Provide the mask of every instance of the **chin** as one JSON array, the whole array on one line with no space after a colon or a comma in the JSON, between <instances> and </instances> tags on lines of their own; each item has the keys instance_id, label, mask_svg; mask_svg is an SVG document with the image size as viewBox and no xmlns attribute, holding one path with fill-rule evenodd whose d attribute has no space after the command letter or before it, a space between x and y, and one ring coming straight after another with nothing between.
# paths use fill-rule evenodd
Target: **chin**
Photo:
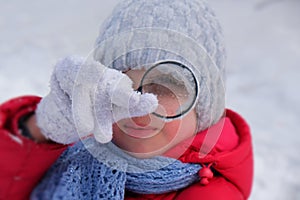
<instances>
[{"instance_id":1,"label":"chin","mask_svg":"<svg viewBox=\"0 0 300 200\"><path fill-rule=\"evenodd\" d=\"M146 152L137 152L139 153L135 152L125 151L127 153L132 156L136 158L143 159L150 158L161 155L167 150L163 151L164 150L156 150L158 151Z\"/></svg>"},{"instance_id":2,"label":"chin","mask_svg":"<svg viewBox=\"0 0 300 200\"><path fill-rule=\"evenodd\" d=\"M173 145L169 144L162 145L161 143L160 145L156 144L156 145L152 143L152 145L148 143L149 142L143 144L143 141L140 141L133 145L123 144L124 145L120 144L114 142L118 147L128 154L134 157L143 159L148 158L154 157L155 156L159 156L163 154L170 149Z\"/></svg>"}]
</instances>

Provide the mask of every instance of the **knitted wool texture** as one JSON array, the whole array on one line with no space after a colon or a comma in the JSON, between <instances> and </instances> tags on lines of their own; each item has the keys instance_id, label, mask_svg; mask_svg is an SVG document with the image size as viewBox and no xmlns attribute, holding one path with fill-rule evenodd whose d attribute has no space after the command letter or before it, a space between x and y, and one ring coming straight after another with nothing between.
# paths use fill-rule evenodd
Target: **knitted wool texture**
<instances>
[{"instance_id":1,"label":"knitted wool texture","mask_svg":"<svg viewBox=\"0 0 300 200\"><path fill-rule=\"evenodd\" d=\"M92 199L96 200L103 199L113 199L117 200L124 199L125 189L136 193L145 194L157 194L171 192L185 187L199 180L198 172L202 167L198 164L185 164L175 159L163 157L156 157L149 159L137 159L126 154L116 147L111 143L105 144L100 144L91 138L82 142L86 144L79 142L75 145L68 148L51 168L43 179L35 189L31 196L31 200L36 200L40 199L47 200ZM88 151L86 147L97 149L99 153L97 158L91 155ZM100 162L101 159L104 163Z\"/></svg>"},{"instance_id":2,"label":"knitted wool texture","mask_svg":"<svg viewBox=\"0 0 300 200\"><path fill-rule=\"evenodd\" d=\"M140 94L135 92L132 88L132 82L129 77L119 71L108 68L95 61L87 62L84 58L76 56L69 56L58 61L51 77L50 85L51 89L48 95L41 100L36 111L37 123L44 136L56 142L66 144L71 144L88 135L92 132L98 142L106 143L112 140L112 124L122 119L131 117L142 116L151 112L156 108L157 102L156 97L150 94Z\"/></svg>"},{"instance_id":3,"label":"knitted wool texture","mask_svg":"<svg viewBox=\"0 0 300 200\"><path fill-rule=\"evenodd\" d=\"M193 70L197 77L199 84L200 94L195 105L198 122L198 131L203 130L216 123L224 113L225 101L225 90L224 86L225 72L225 51L221 27L212 10L204 1L198 0L125 0L118 5L102 26L95 45L94 58L106 66L123 71L130 69L148 69L152 64L162 60L175 60L187 66Z\"/></svg>"}]
</instances>

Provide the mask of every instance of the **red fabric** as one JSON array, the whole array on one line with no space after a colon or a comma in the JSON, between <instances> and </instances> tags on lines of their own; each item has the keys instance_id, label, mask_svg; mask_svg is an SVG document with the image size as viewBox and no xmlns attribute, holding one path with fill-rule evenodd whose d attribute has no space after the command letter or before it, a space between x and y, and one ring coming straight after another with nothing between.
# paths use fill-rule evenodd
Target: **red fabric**
<instances>
[{"instance_id":1,"label":"red fabric","mask_svg":"<svg viewBox=\"0 0 300 200\"><path fill-rule=\"evenodd\" d=\"M207 136L207 130L199 133L195 137L188 140L184 141L164 155L176 158L181 155L178 159L183 162L198 163L202 164L204 168L212 167L214 173L214 177L208 180L208 185L203 185L198 182L182 190L170 193L158 195L140 195L127 192L125 199L129 200L134 199L167 199L185 200L189 199L230 200L243 200L249 197L252 184L253 172L253 157L250 130L247 124L241 116L231 110L227 110L226 117L210 129L209 133L221 130L221 134L209 154L204 157L199 157L199 152L203 142ZM31 96L27 96L10 100L0 106L0 200L5 199L28 199L30 193L46 171L65 149L67 146L51 143L38 144L28 139L21 136L18 132L17 122L20 116L35 110L40 98Z\"/></svg>"},{"instance_id":2,"label":"red fabric","mask_svg":"<svg viewBox=\"0 0 300 200\"><path fill-rule=\"evenodd\" d=\"M208 131L206 130L199 133L194 137L181 143L164 155L176 158L179 152L185 152L179 158L182 162L203 164L204 167L211 166L214 172L214 176L207 185L203 185L198 182L180 191L159 195L140 195L128 193L127 200L136 199L149 199L178 200L197 199L220 200L241 200L248 199L251 191L253 176L253 157L251 137L249 126L241 116L230 110L226 110L226 117L210 129L209 132L222 130L216 144L209 154L202 158L199 157L199 152L204 140L207 135Z\"/></svg>"},{"instance_id":3,"label":"red fabric","mask_svg":"<svg viewBox=\"0 0 300 200\"><path fill-rule=\"evenodd\" d=\"M21 116L34 111L40 99L39 97L29 96L22 96L3 103L0 107L0 185L0 200L17 200L28 199L32 190L47 170L55 161L66 148L66 146L53 143L42 143L38 144L33 141L22 136L18 130L18 121Z\"/></svg>"},{"instance_id":4,"label":"red fabric","mask_svg":"<svg viewBox=\"0 0 300 200\"><path fill-rule=\"evenodd\" d=\"M220 137L214 149L205 157L200 159L199 156L199 140L195 140L191 148L183 156L186 162L206 163L207 164L212 163L212 168L220 175L216 175L207 186L203 186L196 184L181 192L176 199L192 199L196 196L200 196L212 200L216 199L220 200L225 199L231 200L246 199L249 197L251 190L253 178L253 157L251 137L249 127L243 118L236 113L228 109L226 113L227 120L226 120ZM236 132L239 137L238 145L234 148L234 144L230 140L232 132ZM230 142L232 146L230 148Z\"/></svg>"}]
</instances>

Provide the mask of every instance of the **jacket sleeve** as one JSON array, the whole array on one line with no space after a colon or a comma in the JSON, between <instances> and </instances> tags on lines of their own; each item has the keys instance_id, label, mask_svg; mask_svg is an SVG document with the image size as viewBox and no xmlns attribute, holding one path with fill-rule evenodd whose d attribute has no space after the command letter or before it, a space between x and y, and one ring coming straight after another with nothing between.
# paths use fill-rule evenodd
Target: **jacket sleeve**
<instances>
[{"instance_id":1,"label":"jacket sleeve","mask_svg":"<svg viewBox=\"0 0 300 200\"><path fill-rule=\"evenodd\" d=\"M34 112L41 98L33 96L24 96L12 99L0 105L0 185L0 199L9 199L13 200L16 199L20 200L24 199L28 199L31 192L47 170L67 147L64 145L53 143L37 143L21 135L18 126L19 119L24 115Z\"/></svg>"}]
</instances>

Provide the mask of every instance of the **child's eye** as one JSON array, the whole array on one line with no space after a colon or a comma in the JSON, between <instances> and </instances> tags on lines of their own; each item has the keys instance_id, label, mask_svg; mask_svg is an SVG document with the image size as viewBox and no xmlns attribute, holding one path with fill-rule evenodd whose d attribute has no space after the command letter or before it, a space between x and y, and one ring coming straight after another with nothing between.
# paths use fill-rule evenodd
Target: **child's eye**
<instances>
[{"instance_id":1,"label":"child's eye","mask_svg":"<svg viewBox=\"0 0 300 200\"><path fill-rule=\"evenodd\" d=\"M156 95L159 102L160 110L153 113L160 117L167 119L172 119L182 115L183 114L188 112L193 106L198 94L198 90L197 81L192 71L187 68L179 63L172 61L164 61L153 66L147 70L142 78L139 89L143 93L151 93Z\"/></svg>"},{"instance_id":2,"label":"child's eye","mask_svg":"<svg viewBox=\"0 0 300 200\"><path fill-rule=\"evenodd\" d=\"M145 86L144 84L142 93L152 93L158 96L159 97L163 97L168 98L166 97L173 98L181 98L188 95L188 91L186 91L184 87L179 85L163 84L165 85L155 83L151 83L146 85Z\"/></svg>"},{"instance_id":3,"label":"child's eye","mask_svg":"<svg viewBox=\"0 0 300 200\"><path fill-rule=\"evenodd\" d=\"M187 91L185 91L184 87L178 87L178 85L165 85L154 83L149 83L151 84L144 85L143 88L142 93L151 93L156 95L159 102L160 110L158 111L160 115L170 115L179 114L176 112L180 112L182 105L186 104L187 98L188 100L188 95Z\"/></svg>"}]
</instances>

